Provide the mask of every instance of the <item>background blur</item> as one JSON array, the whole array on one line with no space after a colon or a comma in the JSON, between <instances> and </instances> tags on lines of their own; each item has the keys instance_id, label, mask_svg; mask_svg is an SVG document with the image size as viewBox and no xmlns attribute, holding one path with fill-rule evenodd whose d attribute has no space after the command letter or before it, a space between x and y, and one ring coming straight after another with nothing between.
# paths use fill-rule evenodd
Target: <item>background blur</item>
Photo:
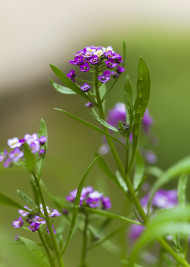
<instances>
[{"instance_id":1,"label":"background blur","mask_svg":"<svg viewBox=\"0 0 190 267\"><path fill-rule=\"evenodd\" d=\"M139 56L144 58L149 68L151 77L151 95L149 107L150 112L154 119L153 131L160 141L155 148L158 159L158 165L164 169L189 154L190 140L190 110L189 106L190 92L190 2L186 0L177 1L171 0L152 1L148 0L90 1L83 0L79 2L41 0L37 1L10 1L0 0L0 31L1 35L0 54L1 61L0 66L0 147L7 148L7 139L17 136L22 138L26 132L31 134L38 131L39 123L42 116L45 120L48 128L49 138L49 147L42 178L54 194L65 197L69 191L77 187L83 173L93 158L101 143L101 136L75 121L68 118L62 113L53 110L54 107L62 108L82 117L87 120L91 120L89 112L84 106L85 102L77 96L70 96L62 95L52 89L48 81L50 77L56 80L49 67L50 63L59 67L67 74L72 67L68 62L76 51L88 45L112 45L115 51L122 52L122 41L125 37L127 44L127 71L135 88L136 83L137 67ZM22 246L8 245L8 242L13 242L18 231L11 226L12 221L19 216L17 212L11 208L0 206L0 267L25 266L36 266L29 253ZM16 194L17 188L31 195L27 172L19 168L4 169L0 166L0 191L23 203ZM121 214L123 208L121 204L123 200L119 193L99 172L98 168L94 168L86 184L95 186L100 190L104 187L105 194L109 195L113 202L113 210ZM104 259L106 266L118 266L118 258L104 250L100 248L90 253L93 258L92 267L100 265ZM80 234L70 244L65 255L66 266L73 267L77 266L80 252ZM107 110L113 107L116 101L123 101L122 83L110 94L107 104Z\"/></svg>"}]
</instances>

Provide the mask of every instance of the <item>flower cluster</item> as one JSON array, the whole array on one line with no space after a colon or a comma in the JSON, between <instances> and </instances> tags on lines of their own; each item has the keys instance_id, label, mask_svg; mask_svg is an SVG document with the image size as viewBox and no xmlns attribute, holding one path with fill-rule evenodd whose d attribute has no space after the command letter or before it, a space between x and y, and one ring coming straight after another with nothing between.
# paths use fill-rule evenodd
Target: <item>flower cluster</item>
<instances>
[{"instance_id":1,"label":"flower cluster","mask_svg":"<svg viewBox=\"0 0 190 267\"><path fill-rule=\"evenodd\" d=\"M95 66L97 66L101 68L100 70L99 68L99 74L98 78L100 82L105 83L110 80L111 76L114 78L118 77L121 73L125 71L125 69L119 64L123 63L121 55L115 52L111 46L108 46L107 48L100 46L88 46L83 49L78 51L74 55L74 60L69 61L70 64L78 66L81 72L87 72L90 70L94 70ZM75 81L76 74L74 70L71 70L67 75L67 77L71 79L74 83ZM86 91L87 91L91 88L90 87L88 84L81 86L81 90ZM83 86L85 86L85 90L84 90Z\"/></svg>"},{"instance_id":2,"label":"flower cluster","mask_svg":"<svg viewBox=\"0 0 190 267\"><path fill-rule=\"evenodd\" d=\"M42 216L44 215L44 211L41 203L40 206L40 212L35 215L32 213L30 213L31 209L30 210L27 206L23 206L29 211L23 210L18 210L18 211L21 216L12 223L15 229L16 228L22 227L25 224L27 224L29 229L33 232L37 231L39 229L40 225L45 225L46 223L45 219ZM55 209L50 209L47 205L46 207L47 211L50 218L56 217L62 215ZM47 227L47 231L49 234L49 231ZM42 214L41 215L41 216L38 215ZM54 232L55 234L55 229ZM54 230L54 227L53 228Z\"/></svg>"},{"instance_id":3,"label":"flower cluster","mask_svg":"<svg viewBox=\"0 0 190 267\"><path fill-rule=\"evenodd\" d=\"M152 212L156 209L168 209L173 207L178 204L177 190L165 190L161 189L156 192L153 198L151 203L152 207ZM144 229L144 226L140 225L133 224L130 228L130 234L129 232L130 238L130 239L134 241L135 240L139 237ZM147 207L149 199L149 194L146 195L146 196L142 198L140 202L142 207L144 208L145 212L147 211Z\"/></svg>"},{"instance_id":4,"label":"flower cluster","mask_svg":"<svg viewBox=\"0 0 190 267\"><path fill-rule=\"evenodd\" d=\"M103 194L96 191L90 186L89 187L83 188L81 193L80 200L80 206L85 206L93 208L98 208L96 207L103 209L109 209L113 206L111 206L111 202L109 198L104 196ZM77 193L77 189L76 189L72 191L71 190L70 195L69 194L66 198L70 203L74 202Z\"/></svg>"},{"instance_id":5,"label":"flower cluster","mask_svg":"<svg viewBox=\"0 0 190 267\"><path fill-rule=\"evenodd\" d=\"M14 162L18 162L19 160L24 159L23 145L26 143L27 143L32 153L34 153L34 154L38 152L39 155L43 155L45 153L45 149L44 146L47 140L48 139L44 136L38 137L39 136L35 133L31 135L30 134L26 134L23 139L19 139L16 137L13 138L8 140L8 142L7 142L10 148L13 149L9 154L6 149L3 154L0 154L0 161L4 161L3 165L5 168L10 167Z\"/></svg>"}]
</instances>

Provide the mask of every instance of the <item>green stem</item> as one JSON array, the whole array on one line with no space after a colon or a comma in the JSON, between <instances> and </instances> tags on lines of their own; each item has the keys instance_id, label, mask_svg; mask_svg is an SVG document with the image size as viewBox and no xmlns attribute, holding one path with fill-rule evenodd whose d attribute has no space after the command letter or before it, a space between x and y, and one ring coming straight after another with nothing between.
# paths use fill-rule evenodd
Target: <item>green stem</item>
<instances>
[{"instance_id":1,"label":"green stem","mask_svg":"<svg viewBox=\"0 0 190 267\"><path fill-rule=\"evenodd\" d=\"M40 228L39 227L38 232L39 236L45 250L49 261L51 267L55 267L55 264L52 257L48 247L45 241L41 232Z\"/></svg>"},{"instance_id":2,"label":"green stem","mask_svg":"<svg viewBox=\"0 0 190 267\"><path fill-rule=\"evenodd\" d=\"M44 213L46 222L47 224L50 235L54 249L57 259L59 266L60 267L64 267L64 265L62 257L59 251L59 250L55 237L51 223L47 210L45 201L41 188L39 181L35 173L32 173L32 174L34 178L39 191L40 196Z\"/></svg>"},{"instance_id":3,"label":"green stem","mask_svg":"<svg viewBox=\"0 0 190 267\"><path fill-rule=\"evenodd\" d=\"M86 252L87 250L87 237L88 221L88 215L87 213L83 214L85 215L85 223L83 233L83 242L82 251L81 258L80 267L85 267Z\"/></svg>"},{"instance_id":4,"label":"green stem","mask_svg":"<svg viewBox=\"0 0 190 267\"><path fill-rule=\"evenodd\" d=\"M109 145L111 151L119 170L120 171L122 176L124 177L126 176L126 184L128 188L130 201L134 204L137 210L145 225L146 225L147 221L147 217L137 197L130 179L127 174L127 177L126 175L123 166L116 150L112 140L108 137L107 136L107 141ZM157 238L157 240L164 249L179 263L183 266L186 267L190 267L190 265L175 252L168 244L163 238ZM103 111L102 104L99 93L98 84L98 69L96 69L95 75L94 80L95 78L95 87L97 102L99 110L100 118L104 120L105 120L105 116ZM132 159L129 169L130 168L131 169L133 161ZM104 129L107 132L109 132L107 128L105 126Z\"/></svg>"}]
</instances>

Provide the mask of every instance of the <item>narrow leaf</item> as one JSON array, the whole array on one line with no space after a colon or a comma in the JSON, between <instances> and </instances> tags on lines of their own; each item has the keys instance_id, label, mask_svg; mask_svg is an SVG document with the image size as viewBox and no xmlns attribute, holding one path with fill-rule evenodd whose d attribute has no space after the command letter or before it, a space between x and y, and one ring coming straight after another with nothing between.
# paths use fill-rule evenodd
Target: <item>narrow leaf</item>
<instances>
[{"instance_id":1,"label":"narrow leaf","mask_svg":"<svg viewBox=\"0 0 190 267\"><path fill-rule=\"evenodd\" d=\"M0 194L0 204L11 206L15 208L19 209L28 210L26 209L22 206L22 205L18 203L14 200L5 195L1 193Z\"/></svg>"},{"instance_id":2,"label":"narrow leaf","mask_svg":"<svg viewBox=\"0 0 190 267\"><path fill-rule=\"evenodd\" d=\"M128 223L136 224L140 225L142 224L138 222L131 219L127 218L123 216L118 215L108 212L103 211L101 210L90 208L84 207L86 208L84 209L90 213L92 213L102 216L109 218L111 218L127 222Z\"/></svg>"},{"instance_id":3,"label":"narrow leaf","mask_svg":"<svg viewBox=\"0 0 190 267\"><path fill-rule=\"evenodd\" d=\"M103 109L105 112L105 109L106 101L103 101L104 96L106 93L107 88L106 87L106 83L104 83L100 86L99 90L100 96L100 98L102 102Z\"/></svg>"},{"instance_id":4,"label":"narrow leaf","mask_svg":"<svg viewBox=\"0 0 190 267\"><path fill-rule=\"evenodd\" d=\"M127 53L126 50L127 52L126 45L126 41L124 38L123 43L123 55L124 67L126 64L127 57Z\"/></svg>"},{"instance_id":5,"label":"narrow leaf","mask_svg":"<svg viewBox=\"0 0 190 267\"><path fill-rule=\"evenodd\" d=\"M25 165L26 169L30 172L32 172L34 170L35 166L35 161L36 163L35 156L31 151L27 143L25 143L24 145L24 149Z\"/></svg>"},{"instance_id":6,"label":"narrow leaf","mask_svg":"<svg viewBox=\"0 0 190 267\"><path fill-rule=\"evenodd\" d=\"M43 118L42 118L40 122L40 125L38 135L39 137L44 136L48 138L48 134L46 124ZM48 139L45 144L45 149L47 149L48 143Z\"/></svg>"},{"instance_id":7,"label":"narrow leaf","mask_svg":"<svg viewBox=\"0 0 190 267\"><path fill-rule=\"evenodd\" d=\"M178 197L179 203L182 204L180 205L184 207L186 204L186 192L188 179L188 175L186 174L182 174L179 179L178 186Z\"/></svg>"},{"instance_id":8,"label":"narrow leaf","mask_svg":"<svg viewBox=\"0 0 190 267\"><path fill-rule=\"evenodd\" d=\"M143 179L145 167L144 165L144 161L139 151L137 149L136 154L136 164L134 178L134 189L136 190L139 186L141 183Z\"/></svg>"},{"instance_id":9,"label":"narrow leaf","mask_svg":"<svg viewBox=\"0 0 190 267\"><path fill-rule=\"evenodd\" d=\"M105 121L97 116L93 113L92 112L93 117L105 127L115 132L119 132L119 130L111 125L109 124Z\"/></svg>"},{"instance_id":10,"label":"narrow leaf","mask_svg":"<svg viewBox=\"0 0 190 267\"><path fill-rule=\"evenodd\" d=\"M122 184L121 186L121 184L116 177L117 176L114 176L110 169L108 167L106 163L102 157L97 154L94 155L99 156L98 160L97 161L98 164L101 170L105 173L107 177L111 179L113 183L114 182L121 190L122 188L122 191L126 192L125 189L126 191L126 187L124 188Z\"/></svg>"},{"instance_id":11,"label":"narrow leaf","mask_svg":"<svg viewBox=\"0 0 190 267\"><path fill-rule=\"evenodd\" d=\"M23 192L18 189L17 192L19 195L30 207L35 209L36 207L36 206L32 199Z\"/></svg>"},{"instance_id":12,"label":"narrow leaf","mask_svg":"<svg viewBox=\"0 0 190 267\"><path fill-rule=\"evenodd\" d=\"M83 176L79 184L76 196L74 203L74 207L72 219L69 233L65 244L63 249L63 253L64 253L70 240L72 234L75 226L78 212L78 210L80 206L80 198L82 190L84 186L84 184L89 173L93 166L96 162L98 158L98 156L91 164L86 171Z\"/></svg>"},{"instance_id":13,"label":"narrow leaf","mask_svg":"<svg viewBox=\"0 0 190 267\"><path fill-rule=\"evenodd\" d=\"M92 129L102 134L111 138L122 145L122 146L126 146L124 144L114 137L108 133L99 128L92 124L88 122L83 120L76 116L64 110L56 108L53 109L63 112L68 116L76 120Z\"/></svg>"},{"instance_id":14,"label":"narrow leaf","mask_svg":"<svg viewBox=\"0 0 190 267\"><path fill-rule=\"evenodd\" d=\"M123 178L119 172L120 171L116 171L116 177L119 184L122 190L126 193L128 192L128 189L126 184Z\"/></svg>"},{"instance_id":15,"label":"narrow leaf","mask_svg":"<svg viewBox=\"0 0 190 267\"><path fill-rule=\"evenodd\" d=\"M59 92L63 94L77 94L75 92L70 89L55 82L51 79L50 78L50 82L54 89Z\"/></svg>"},{"instance_id":16,"label":"narrow leaf","mask_svg":"<svg viewBox=\"0 0 190 267\"><path fill-rule=\"evenodd\" d=\"M126 111L127 111L126 122L127 123L131 126L132 125L133 117L133 93L131 84L129 76L127 75L125 80L124 87L124 95Z\"/></svg>"},{"instance_id":17,"label":"narrow leaf","mask_svg":"<svg viewBox=\"0 0 190 267\"><path fill-rule=\"evenodd\" d=\"M19 238L25 245L32 254L36 260L40 261L43 265L44 266L48 266L47 260L44 253L37 244L37 243L27 238L20 236L19 237Z\"/></svg>"},{"instance_id":18,"label":"narrow leaf","mask_svg":"<svg viewBox=\"0 0 190 267\"><path fill-rule=\"evenodd\" d=\"M77 85L63 73L60 69L53 65L50 65L51 68L57 77L69 88L77 94L81 96L87 100L91 102L95 105L98 105L82 91L78 85Z\"/></svg>"}]
</instances>

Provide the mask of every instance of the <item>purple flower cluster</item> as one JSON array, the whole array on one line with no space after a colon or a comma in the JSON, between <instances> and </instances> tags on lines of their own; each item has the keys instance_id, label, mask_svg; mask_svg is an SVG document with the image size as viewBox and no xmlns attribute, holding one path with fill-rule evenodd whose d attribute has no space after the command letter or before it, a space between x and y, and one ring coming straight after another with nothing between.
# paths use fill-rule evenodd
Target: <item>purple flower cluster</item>
<instances>
[{"instance_id":1,"label":"purple flower cluster","mask_svg":"<svg viewBox=\"0 0 190 267\"><path fill-rule=\"evenodd\" d=\"M112 207L111 202L109 198L104 196L103 194L96 191L90 186L89 187L83 188L81 193L80 200L80 206L85 206L93 208L98 208L96 207L103 209L109 209ZM69 194L66 198L70 203L74 202L77 193L77 189L76 189L72 191L71 190L70 195Z\"/></svg>"},{"instance_id":2,"label":"purple flower cluster","mask_svg":"<svg viewBox=\"0 0 190 267\"><path fill-rule=\"evenodd\" d=\"M178 204L177 190L165 190L161 189L156 192L152 200L152 207L153 207L152 211L153 213L154 209L168 209L173 207ZM133 224L130 228L130 232L129 233L130 239L134 241L135 240L139 237L144 229L144 226L140 225ZM149 199L149 194L146 195L146 196L142 198L140 202L145 211L146 212Z\"/></svg>"},{"instance_id":3,"label":"purple flower cluster","mask_svg":"<svg viewBox=\"0 0 190 267\"><path fill-rule=\"evenodd\" d=\"M40 213L35 215L31 214L32 213L28 212L32 210L27 207L28 206L24 206L28 211L22 210L18 210L18 211L21 216L12 223L15 229L16 228L22 227L25 224L27 224L29 229L33 232L37 231L39 229L40 225L46 224L46 222L44 218L40 216L39 217ZM53 218L61 215L56 209L51 209L47 206L46 206L48 213L49 217ZM44 215L44 211L41 203L40 206L40 211L42 215ZM47 232L49 232L48 228L47 227ZM55 229L54 232L55 234Z\"/></svg>"},{"instance_id":4,"label":"purple flower cluster","mask_svg":"<svg viewBox=\"0 0 190 267\"><path fill-rule=\"evenodd\" d=\"M27 143L33 154L34 152L34 154L38 152L39 155L43 155L45 152L44 146L47 140L48 139L44 136L38 137L39 136L35 133L31 135L30 134L26 134L23 139L19 139L16 137L13 138L8 140L8 145L12 150L9 154L6 149L3 154L0 154L0 161L3 161L3 166L6 168L11 166L14 162L18 162L19 160L24 159L24 155L23 148L24 143Z\"/></svg>"},{"instance_id":5,"label":"purple flower cluster","mask_svg":"<svg viewBox=\"0 0 190 267\"><path fill-rule=\"evenodd\" d=\"M101 63L105 63L105 68L107 68L111 70L111 71L107 70L102 73L102 75L99 75L98 78L102 83L106 83L111 77L112 76L115 78L119 76L119 75L126 70L123 67L119 65L123 62L122 59L121 55L113 51L113 47L109 46L107 48L100 46L88 46L83 49L78 51L74 55L74 60L69 61L70 64L78 66L81 72L87 72L91 69L93 69L95 65L100 65ZM71 79L74 83L75 81L75 77L76 75L74 70L71 70L67 75L67 77ZM115 71L112 70L116 67Z\"/></svg>"}]
</instances>

